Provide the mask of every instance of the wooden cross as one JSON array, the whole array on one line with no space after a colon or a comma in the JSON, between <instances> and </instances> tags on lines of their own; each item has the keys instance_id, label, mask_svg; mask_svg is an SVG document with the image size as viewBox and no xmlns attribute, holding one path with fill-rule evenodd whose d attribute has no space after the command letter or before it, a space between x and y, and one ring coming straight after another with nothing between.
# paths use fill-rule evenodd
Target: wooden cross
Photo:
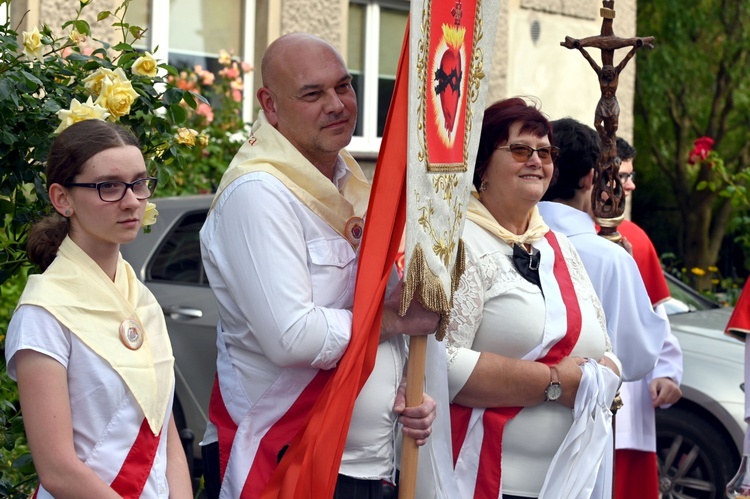
<instances>
[{"instance_id":1,"label":"wooden cross","mask_svg":"<svg viewBox=\"0 0 750 499\"><path fill-rule=\"evenodd\" d=\"M644 47L653 48L654 36L642 37L622 38L615 35L613 29L613 21L615 17L614 0L603 0L603 8L599 9L603 20L600 35L577 39L566 36L561 45L569 49L578 49L597 74L601 91L601 96L595 111L594 124L601 140L601 151L597 163L592 200L594 215L601 228L599 234L616 242L622 240L616 228L624 217L625 206L622 185L618 176L620 159L617 155L616 139L620 110L616 95L620 74L639 48ZM615 50L631 46L629 51L616 67L614 64ZM587 51L586 47L601 49L601 67Z\"/></svg>"}]
</instances>

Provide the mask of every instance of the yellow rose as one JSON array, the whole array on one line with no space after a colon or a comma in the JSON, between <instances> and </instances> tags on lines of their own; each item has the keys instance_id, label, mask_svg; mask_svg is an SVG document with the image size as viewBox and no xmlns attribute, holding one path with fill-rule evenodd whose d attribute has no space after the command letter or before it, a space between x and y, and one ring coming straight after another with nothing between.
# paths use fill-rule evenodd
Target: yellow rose
<instances>
[{"instance_id":1,"label":"yellow rose","mask_svg":"<svg viewBox=\"0 0 750 499\"><path fill-rule=\"evenodd\" d=\"M155 77L157 74L157 62L149 52L146 52L144 56L139 57L134 63L131 69L132 73L142 76Z\"/></svg>"},{"instance_id":2,"label":"yellow rose","mask_svg":"<svg viewBox=\"0 0 750 499\"><path fill-rule=\"evenodd\" d=\"M142 222L142 227L153 225L157 220L158 214L159 214L155 204L148 201L147 203Z\"/></svg>"},{"instance_id":3,"label":"yellow rose","mask_svg":"<svg viewBox=\"0 0 750 499\"><path fill-rule=\"evenodd\" d=\"M23 53L29 60L43 60L43 54L42 35L35 26L31 32L23 32Z\"/></svg>"},{"instance_id":4,"label":"yellow rose","mask_svg":"<svg viewBox=\"0 0 750 499\"><path fill-rule=\"evenodd\" d=\"M197 141L199 146L201 147L205 147L209 144L209 139L207 135L203 134L199 134L197 137Z\"/></svg>"},{"instance_id":5,"label":"yellow rose","mask_svg":"<svg viewBox=\"0 0 750 499\"><path fill-rule=\"evenodd\" d=\"M85 42L87 38L85 34L82 34L78 32L75 28L73 28L69 36L69 38L73 43L78 44Z\"/></svg>"},{"instance_id":6,"label":"yellow rose","mask_svg":"<svg viewBox=\"0 0 750 499\"><path fill-rule=\"evenodd\" d=\"M129 114L131 105L138 97L138 93L134 90L130 81L113 81L105 78L100 94L95 103L100 105L108 110L112 118L116 119L122 116Z\"/></svg>"},{"instance_id":7,"label":"yellow rose","mask_svg":"<svg viewBox=\"0 0 750 499\"><path fill-rule=\"evenodd\" d=\"M222 50L219 51L219 58L218 60L221 65L226 66L230 65L231 63L231 55L226 51L222 49Z\"/></svg>"},{"instance_id":8,"label":"yellow rose","mask_svg":"<svg viewBox=\"0 0 750 499\"><path fill-rule=\"evenodd\" d=\"M696 275L698 276L702 276L706 273L704 269L697 267L693 267L695 268L691 268L691 272Z\"/></svg>"},{"instance_id":9,"label":"yellow rose","mask_svg":"<svg viewBox=\"0 0 750 499\"><path fill-rule=\"evenodd\" d=\"M106 80L115 78L115 74L112 70L104 68L100 68L83 80L84 85L87 91L88 91L93 95L98 96L100 93L104 83Z\"/></svg>"},{"instance_id":10,"label":"yellow rose","mask_svg":"<svg viewBox=\"0 0 750 499\"><path fill-rule=\"evenodd\" d=\"M88 99L83 105L77 99L73 99L70 106L70 109L58 111L57 115L62 121L54 133L60 133L68 127L75 123L90 119L94 119L105 120L109 115L108 111L93 102L90 95Z\"/></svg>"},{"instance_id":11,"label":"yellow rose","mask_svg":"<svg viewBox=\"0 0 750 499\"><path fill-rule=\"evenodd\" d=\"M176 139L179 144L191 146L195 146L195 140L198 134L195 130L183 127L178 129Z\"/></svg>"}]
</instances>

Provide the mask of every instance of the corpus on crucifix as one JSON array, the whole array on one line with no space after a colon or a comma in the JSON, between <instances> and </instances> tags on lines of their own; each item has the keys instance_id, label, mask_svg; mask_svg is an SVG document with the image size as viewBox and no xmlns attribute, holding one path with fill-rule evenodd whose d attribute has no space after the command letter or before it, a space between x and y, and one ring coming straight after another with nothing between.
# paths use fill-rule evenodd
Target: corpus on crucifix
<instances>
[{"instance_id":1,"label":"corpus on crucifix","mask_svg":"<svg viewBox=\"0 0 750 499\"><path fill-rule=\"evenodd\" d=\"M622 220L625 207L622 186L618 176L620 161L617 156L616 139L620 110L616 95L620 74L639 48L646 46L653 49L654 37L642 37L622 38L615 35L613 29L613 21L615 17L614 0L604 0L600 13L603 19L600 35L577 39L567 36L561 45L569 49L578 49L597 74L601 91L601 96L595 111L594 124L601 140L601 151L598 159L592 203L594 214L601 228L600 235L617 242L622 238L617 231L617 226ZM632 47L618 64L614 65L615 50L627 47ZM601 49L601 65L587 52L586 47Z\"/></svg>"}]
</instances>

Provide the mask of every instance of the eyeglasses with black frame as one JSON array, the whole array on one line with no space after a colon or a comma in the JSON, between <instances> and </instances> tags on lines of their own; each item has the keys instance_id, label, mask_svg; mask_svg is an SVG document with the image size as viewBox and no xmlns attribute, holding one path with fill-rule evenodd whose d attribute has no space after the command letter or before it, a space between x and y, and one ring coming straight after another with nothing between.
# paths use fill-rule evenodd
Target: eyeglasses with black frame
<instances>
[{"instance_id":1,"label":"eyeglasses with black frame","mask_svg":"<svg viewBox=\"0 0 750 499\"><path fill-rule=\"evenodd\" d=\"M619 181L623 184L630 180L634 182L636 177L636 172L632 172L628 173L618 173Z\"/></svg>"},{"instance_id":2,"label":"eyeglasses with black frame","mask_svg":"<svg viewBox=\"0 0 750 499\"><path fill-rule=\"evenodd\" d=\"M66 187L72 187L93 188L97 189L100 200L107 202L117 202L123 199L129 187L132 190L138 200L144 200L150 198L154 193L157 183L157 178L153 177L145 177L147 178L138 179L130 183L121 181L105 181L94 183L78 183L68 182L63 185Z\"/></svg>"},{"instance_id":3,"label":"eyeglasses with black frame","mask_svg":"<svg viewBox=\"0 0 750 499\"><path fill-rule=\"evenodd\" d=\"M559 154L559 148L552 146L548 146L536 149L524 144L512 144L505 146L498 146L497 149L510 150L514 160L521 162L525 162L530 159L535 151L543 164L549 164L555 161Z\"/></svg>"}]
</instances>

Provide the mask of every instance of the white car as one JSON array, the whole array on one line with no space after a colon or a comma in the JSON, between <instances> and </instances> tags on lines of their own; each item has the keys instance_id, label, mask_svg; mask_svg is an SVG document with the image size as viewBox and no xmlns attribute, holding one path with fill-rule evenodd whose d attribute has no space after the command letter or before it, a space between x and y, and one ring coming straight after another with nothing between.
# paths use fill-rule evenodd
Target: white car
<instances>
[{"instance_id":1,"label":"white car","mask_svg":"<svg viewBox=\"0 0 750 499\"><path fill-rule=\"evenodd\" d=\"M683 398L670 409L657 411L658 452L662 498L722 498L724 486L734 474L739 464L744 433L743 343L722 334L732 309L720 308L678 281L667 275L673 299L667 304L673 331L680 341L684 354ZM160 215L150 234L141 234L133 243L122 246L122 254L133 266L137 274L155 295L164 310L176 360L176 387L175 418L182 435L195 477L201 474L199 442L202 437L207 420L209 398L215 375L217 309L200 258L199 233L212 200L211 195L154 199Z\"/></svg>"}]
</instances>

